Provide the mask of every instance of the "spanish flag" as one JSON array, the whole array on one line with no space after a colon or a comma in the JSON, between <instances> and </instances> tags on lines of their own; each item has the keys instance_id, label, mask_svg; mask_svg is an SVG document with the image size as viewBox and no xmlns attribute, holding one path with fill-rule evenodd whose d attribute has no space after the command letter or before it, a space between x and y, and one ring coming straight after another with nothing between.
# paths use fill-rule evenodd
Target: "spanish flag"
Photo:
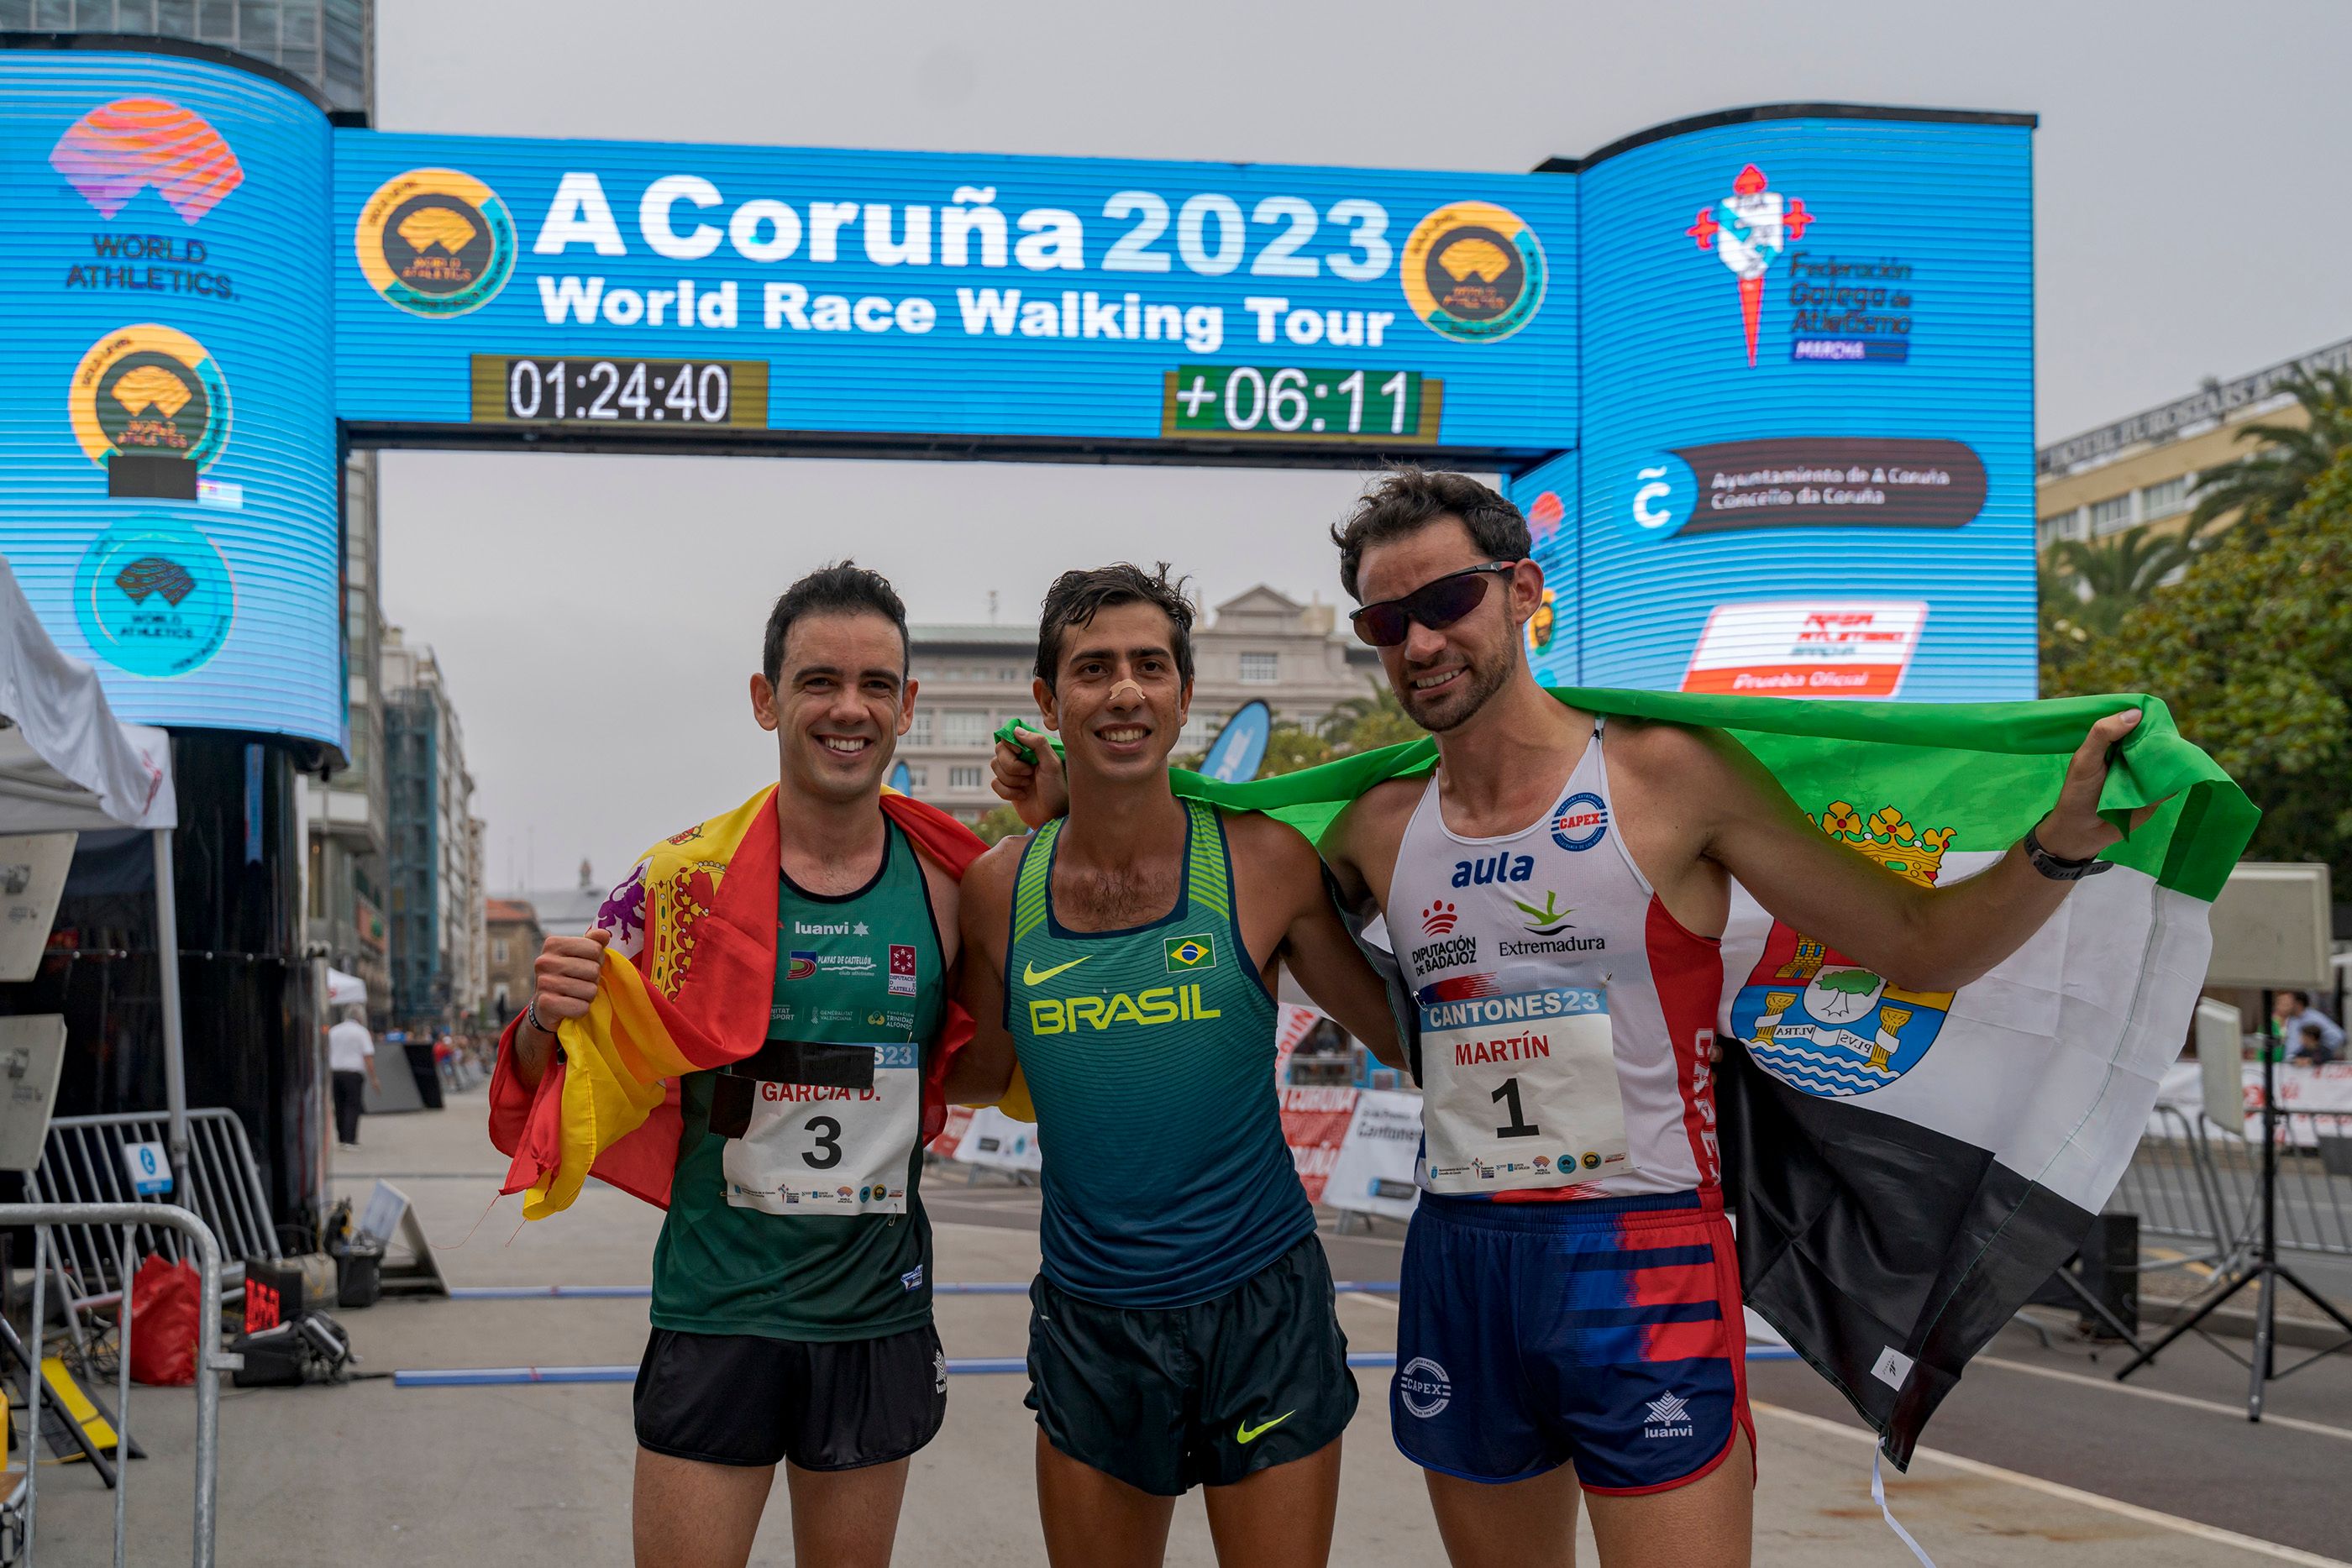
<instances>
[{"instance_id":1,"label":"spanish flag","mask_svg":"<svg viewBox=\"0 0 2352 1568\"><path fill-rule=\"evenodd\" d=\"M682 1129L677 1080L686 1073L722 1067L757 1053L767 1035L774 977L781 832L772 785L734 810L654 845L605 903L595 925L610 934L596 997L587 1016L559 1027L560 1056L534 1088L526 1088L510 1068L515 1019L502 1036L489 1093L491 1141L512 1160L501 1192L525 1191L524 1217L538 1219L569 1207L590 1175L666 1208ZM904 795L886 789L882 810L923 853L958 879L986 847L961 821ZM950 1002L944 1034L925 1071L922 1137L936 1136L946 1115L940 1089L950 1056L971 1036L970 1018Z\"/></svg>"}]
</instances>

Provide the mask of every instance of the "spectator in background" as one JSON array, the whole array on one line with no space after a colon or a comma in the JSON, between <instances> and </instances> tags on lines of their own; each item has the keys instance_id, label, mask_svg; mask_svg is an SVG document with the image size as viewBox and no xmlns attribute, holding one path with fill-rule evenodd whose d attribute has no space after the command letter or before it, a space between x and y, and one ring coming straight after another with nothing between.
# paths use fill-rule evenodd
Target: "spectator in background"
<instances>
[{"instance_id":1,"label":"spectator in background","mask_svg":"<svg viewBox=\"0 0 2352 1568\"><path fill-rule=\"evenodd\" d=\"M2278 992L2273 998L2273 1014L2284 1055L2296 1055L2306 1027L2316 1027L2331 1059L2342 1056L2347 1038L2344 1030L2314 1007L2310 994L2300 989Z\"/></svg>"},{"instance_id":2,"label":"spectator in background","mask_svg":"<svg viewBox=\"0 0 2352 1568\"><path fill-rule=\"evenodd\" d=\"M2300 1026L2298 1040L2288 1060L2311 1066L2324 1066L2336 1060L2336 1051L2329 1048L2319 1024L2307 1021Z\"/></svg>"},{"instance_id":3,"label":"spectator in background","mask_svg":"<svg viewBox=\"0 0 2352 1568\"><path fill-rule=\"evenodd\" d=\"M348 1008L342 1019L331 1027L328 1034L329 1058L338 1145L346 1148L357 1148L365 1085L373 1082L380 1095L383 1090L374 1062L375 1046L360 1009Z\"/></svg>"}]
</instances>

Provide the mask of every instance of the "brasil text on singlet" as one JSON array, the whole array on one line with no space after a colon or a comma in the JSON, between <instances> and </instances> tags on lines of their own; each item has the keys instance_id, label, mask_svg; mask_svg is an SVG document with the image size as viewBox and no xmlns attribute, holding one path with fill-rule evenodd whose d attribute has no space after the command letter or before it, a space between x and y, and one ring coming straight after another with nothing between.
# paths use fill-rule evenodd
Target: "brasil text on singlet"
<instances>
[{"instance_id":1,"label":"brasil text on singlet","mask_svg":"<svg viewBox=\"0 0 2352 1568\"><path fill-rule=\"evenodd\" d=\"M1432 774L1402 841L1386 916L1391 936L1418 1010L1425 1141L1416 1176L1425 1189L1446 1196L1543 1191L1543 1197L1583 1197L1714 1188L1719 1167L1708 1059L1721 990L1719 942L1690 934L1666 910L1626 852L1608 789L1600 724L1543 819L1518 831L1487 839L1460 836L1443 822L1437 775Z\"/></svg>"}]
</instances>

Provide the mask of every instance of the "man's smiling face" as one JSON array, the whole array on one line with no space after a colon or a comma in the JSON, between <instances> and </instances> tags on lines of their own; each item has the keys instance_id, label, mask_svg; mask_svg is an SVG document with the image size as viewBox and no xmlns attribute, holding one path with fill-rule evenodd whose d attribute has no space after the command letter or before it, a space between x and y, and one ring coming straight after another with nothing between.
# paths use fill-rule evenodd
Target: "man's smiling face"
<instances>
[{"instance_id":1,"label":"man's smiling face","mask_svg":"<svg viewBox=\"0 0 2352 1568\"><path fill-rule=\"evenodd\" d=\"M897 738L909 727L916 687L906 676L906 644L897 626L884 615L857 612L825 612L804 615L793 622L784 644L778 684L771 689L762 675L752 678L754 713L762 727L777 732L782 777L824 799L846 800L877 791L891 765Z\"/></svg>"}]
</instances>

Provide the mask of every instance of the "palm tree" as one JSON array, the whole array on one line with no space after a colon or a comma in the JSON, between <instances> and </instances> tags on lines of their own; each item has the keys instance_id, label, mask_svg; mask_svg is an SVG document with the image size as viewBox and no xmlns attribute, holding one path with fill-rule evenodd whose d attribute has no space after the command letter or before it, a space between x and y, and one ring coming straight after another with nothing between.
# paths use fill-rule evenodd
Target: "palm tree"
<instances>
[{"instance_id":1,"label":"palm tree","mask_svg":"<svg viewBox=\"0 0 2352 1568\"><path fill-rule=\"evenodd\" d=\"M2239 433L2238 439L2263 443L2259 451L2200 476L2193 490L2198 499L2190 518L2192 527L2201 526L2233 509L2239 513L2239 528L2253 529L2258 539L2272 522L2284 516L2352 444L2352 371L2294 371L2281 386L2293 394L2309 418L2305 426L2251 423Z\"/></svg>"},{"instance_id":2,"label":"palm tree","mask_svg":"<svg viewBox=\"0 0 2352 1568\"><path fill-rule=\"evenodd\" d=\"M1406 715L1392 691L1383 683L1367 696L1348 699L1334 706L1319 725L1321 734L1337 754L1349 755L1418 738L1426 733Z\"/></svg>"},{"instance_id":3,"label":"palm tree","mask_svg":"<svg viewBox=\"0 0 2352 1568\"><path fill-rule=\"evenodd\" d=\"M2043 569L2040 589L2047 614L2053 599L2063 610L2064 621L2095 635L2112 630L2126 612L2148 598L2168 574L2206 547L2199 537L2204 526L2195 519L2179 534L2152 535L2149 525L2137 525L2104 540L2062 540L2053 552L2054 570Z\"/></svg>"}]
</instances>

